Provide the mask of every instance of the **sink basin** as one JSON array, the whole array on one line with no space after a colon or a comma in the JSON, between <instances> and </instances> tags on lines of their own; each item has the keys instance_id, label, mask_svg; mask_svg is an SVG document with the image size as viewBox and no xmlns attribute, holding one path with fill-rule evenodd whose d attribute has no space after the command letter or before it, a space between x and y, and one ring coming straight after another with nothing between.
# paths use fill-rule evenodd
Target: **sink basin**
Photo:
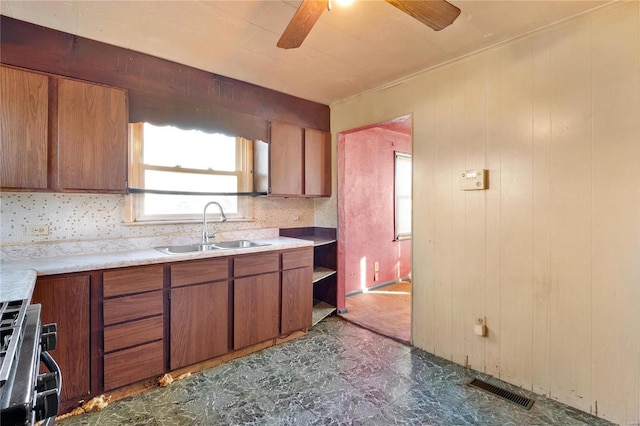
<instances>
[{"instance_id":1,"label":"sink basin","mask_svg":"<svg viewBox=\"0 0 640 426\"><path fill-rule=\"evenodd\" d=\"M214 250L218 250L220 248L212 244L192 244L188 245L156 247L156 249L162 252L169 254L179 254L210 251Z\"/></svg>"},{"instance_id":2,"label":"sink basin","mask_svg":"<svg viewBox=\"0 0 640 426\"><path fill-rule=\"evenodd\" d=\"M157 250L167 254L180 254L202 252L223 249L235 249L257 247L269 245L270 244L261 244L246 240L237 240L233 241L227 241L205 244L194 244L174 246L170 246L156 247Z\"/></svg>"},{"instance_id":3,"label":"sink basin","mask_svg":"<svg viewBox=\"0 0 640 426\"><path fill-rule=\"evenodd\" d=\"M213 243L216 247L223 249L246 248L256 247L268 245L269 244L261 244L257 243L247 240L236 240L234 241L225 241L221 242Z\"/></svg>"}]
</instances>

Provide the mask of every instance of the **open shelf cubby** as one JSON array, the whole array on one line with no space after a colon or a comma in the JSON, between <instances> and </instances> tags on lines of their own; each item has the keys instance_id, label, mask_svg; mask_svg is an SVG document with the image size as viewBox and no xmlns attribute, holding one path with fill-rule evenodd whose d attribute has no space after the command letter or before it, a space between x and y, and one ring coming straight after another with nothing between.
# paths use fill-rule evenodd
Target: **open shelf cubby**
<instances>
[{"instance_id":1,"label":"open shelf cubby","mask_svg":"<svg viewBox=\"0 0 640 426\"><path fill-rule=\"evenodd\" d=\"M284 228L280 229L280 235L283 236L313 241L314 245L314 260L313 283L314 288L313 295L314 300L313 315L313 325L336 312L337 292L337 241L335 228L311 227L301 227L299 228Z\"/></svg>"}]
</instances>

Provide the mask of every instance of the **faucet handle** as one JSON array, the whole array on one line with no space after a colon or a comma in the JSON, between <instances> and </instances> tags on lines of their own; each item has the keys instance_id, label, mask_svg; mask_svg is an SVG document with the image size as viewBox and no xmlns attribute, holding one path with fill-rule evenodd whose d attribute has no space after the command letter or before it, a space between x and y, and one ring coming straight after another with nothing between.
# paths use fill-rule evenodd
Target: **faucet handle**
<instances>
[{"instance_id":1,"label":"faucet handle","mask_svg":"<svg viewBox=\"0 0 640 426\"><path fill-rule=\"evenodd\" d=\"M205 238L202 240L206 243L208 243L208 241L211 237L211 239L215 238L219 228L218 225L214 224L213 227L213 232L209 233L206 230L205 233Z\"/></svg>"}]
</instances>

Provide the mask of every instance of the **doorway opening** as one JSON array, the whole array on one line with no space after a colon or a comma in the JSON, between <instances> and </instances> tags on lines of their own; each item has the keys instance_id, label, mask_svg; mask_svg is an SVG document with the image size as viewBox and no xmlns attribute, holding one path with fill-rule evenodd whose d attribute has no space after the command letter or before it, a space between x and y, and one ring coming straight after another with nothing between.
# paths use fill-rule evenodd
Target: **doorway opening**
<instances>
[{"instance_id":1,"label":"doorway opening","mask_svg":"<svg viewBox=\"0 0 640 426\"><path fill-rule=\"evenodd\" d=\"M338 138L338 295L338 306L340 314L344 319L404 343L411 344L411 182L412 118L408 115L391 120L339 133Z\"/></svg>"}]
</instances>

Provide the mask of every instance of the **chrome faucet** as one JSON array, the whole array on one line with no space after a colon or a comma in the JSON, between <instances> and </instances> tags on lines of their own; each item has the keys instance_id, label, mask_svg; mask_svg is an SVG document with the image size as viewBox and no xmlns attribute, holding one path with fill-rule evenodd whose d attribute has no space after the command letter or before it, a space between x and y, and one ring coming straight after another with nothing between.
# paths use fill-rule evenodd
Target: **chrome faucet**
<instances>
[{"instance_id":1,"label":"chrome faucet","mask_svg":"<svg viewBox=\"0 0 640 426\"><path fill-rule=\"evenodd\" d=\"M223 222L227 220L222 207L219 203L215 201L211 201L206 204L204 208L203 215L202 243L203 244L209 244L209 238L215 238L218 227L217 225L214 225L214 232L210 234L207 228L207 215L206 217L208 207L213 204L217 205L220 211L220 215L221 219L220 222Z\"/></svg>"}]
</instances>

